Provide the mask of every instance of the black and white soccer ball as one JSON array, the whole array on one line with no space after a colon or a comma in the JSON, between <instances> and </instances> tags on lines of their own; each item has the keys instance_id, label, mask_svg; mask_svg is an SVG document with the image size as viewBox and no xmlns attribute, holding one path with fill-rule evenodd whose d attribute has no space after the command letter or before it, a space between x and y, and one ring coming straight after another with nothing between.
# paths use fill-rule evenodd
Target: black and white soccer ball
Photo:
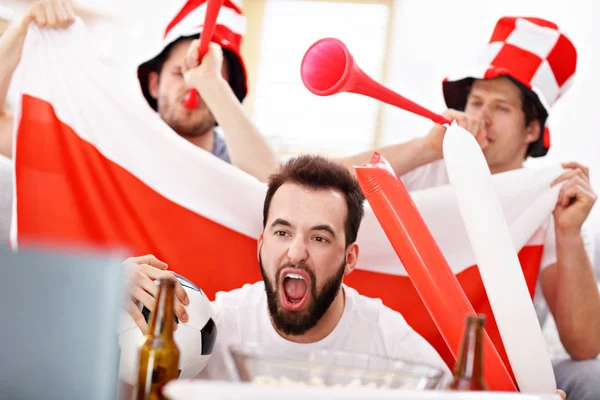
<instances>
[{"instance_id":1,"label":"black and white soccer ball","mask_svg":"<svg viewBox=\"0 0 600 400\"><path fill-rule=\"evenodd\" d=\"M187 324L176 319L178 326L174 333L174 338L180 352L179 369L179 378L186 379L195 378L207 364L213 351L217 336L214 313L209 300L202 290L181 275L175 274L177 278L186 291L189 298L189 305L185 307L189 318ZM124 310L121 316L118 338L121 352L120 359L119 375L121 379L130 384L134 385L137 380L137 372L139 360L139 349L143 340L143 335L129 314ZM148 323L150 314L149 310L143 306L142 312Z\"/></svg>"}]
</instances>

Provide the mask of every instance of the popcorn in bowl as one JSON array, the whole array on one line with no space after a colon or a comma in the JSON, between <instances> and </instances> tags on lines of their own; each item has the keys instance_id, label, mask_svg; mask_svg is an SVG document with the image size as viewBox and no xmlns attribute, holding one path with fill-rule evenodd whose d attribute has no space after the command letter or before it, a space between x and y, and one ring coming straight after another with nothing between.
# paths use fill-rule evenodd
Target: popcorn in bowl
<instances>
[{"instance_id":1,"label":"popcorn in bowl","mask_svg":"<svg viewBox=\"0 0 600 400\"><path fill-rule=\"evenodd\" d=\"M270 376L256 376L252 381L252 383L266 385L289 386L319 386L323 387L326 386L323 379L316 377L312 377L308 382L292 380L284 376L278 379L276 379ZM364 385L359 378L355 378L346 386L349 388L362 388L374 389L379 388L375 382L370 382ZM333 387L343 387L346 385L338 384L333 384ZM385 385L380 388L387 388Z\"/></svg>"},{"instance_id":2,"label":"popcorn in bowl","mask_svg":"<svg viewBox=\"0 0 600 400\"><path fill-rule=\"evenodd\" d=\"M445 373L441 369L424 364L360 353L329 350L290 351L289 349L273 348L250 343L242 345L232 346L230 350L239 376L242 381L260 385L295 386L308 386L399 389L433 390L442 388L446 378Z\"/></svg>"}]
</instances>

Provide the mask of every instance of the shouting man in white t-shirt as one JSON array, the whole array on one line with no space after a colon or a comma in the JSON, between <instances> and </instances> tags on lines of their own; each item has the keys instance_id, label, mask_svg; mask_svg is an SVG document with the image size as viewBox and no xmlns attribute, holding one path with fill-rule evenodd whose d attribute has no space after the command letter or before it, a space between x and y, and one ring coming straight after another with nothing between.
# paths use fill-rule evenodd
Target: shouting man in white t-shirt
<instances>
[{"instance_id":1,"label":"shouting man in white t-shirt","mask_svg":"<svg viewBox=\"0 0 600 400\"><path fill-rule=\"evenodd\" d=\"M218 292L213 303L218 331L218 338L209 363L201 374L201 378L226 380L234 378L228 353L230 345L252 342L291 351L301 349L331 349L365 353L428 364L449 371L446 365L431 345L411 328L400 314L384 306L380 300L365 297L343 284L344 278L354 270L359 256L359 248L356 241L363 214L364 196L356 179L340 164L318 156L301 156L286 163L277 174L271 176L263 210L263 231L258 240L258 263L264 280L223 294ZM146 274L132 274L143 279L132 283L131 296L153 310L154 298L135 288L153 287L151 281L168 272L159 269L165 266L157 260L152 261L153 268L148 265L135 265L137 259L130 259L129 264ZM146 329L145 322L135 307L130 312L142 330ZM176 303L176 315L185 320L184 298Z\"/></svg>"}]
</instances>

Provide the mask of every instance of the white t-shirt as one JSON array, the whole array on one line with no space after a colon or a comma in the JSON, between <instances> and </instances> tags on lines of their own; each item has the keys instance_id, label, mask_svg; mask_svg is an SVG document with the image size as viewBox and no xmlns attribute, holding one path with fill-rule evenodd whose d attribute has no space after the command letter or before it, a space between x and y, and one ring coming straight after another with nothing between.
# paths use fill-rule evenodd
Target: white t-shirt
<instances>
[{"instance_id":1,"label":"white t-shirt","mask_svg":"<svg viewBox=\"0 0 600 400\"><path fill-rule=\"evenodd\" d=\"M411 171L405 174L400 177L408 191L422 190L434 187L446 185L450 183L445 164L443 160L439 160L422 166ZM549 221L545 239L540 268L541 270L557 262L556 247L556 240L553 217L551 216ZM547 304L544 299L539 279L534 298L534 304L540 324L543 325L549 312ZM585 224L582 228L582 236L584 241L584 245L590 261L594 260L594 239L592 231Z\"/></svg>"},{"instance_id":2,"label":"white t-shirt","mask_svg":"<svg viewBox=\"0 0 600 400\"><path fill-rule=\"evenodd\" d=\"M256 343L292 352L313 349L339 350L364 353L413 361L441 368L448 374L449 369L433 347L406 323L401 314L383 305L381 301L360 295L356 290L344 285L345 306L341 319L333 331L326 337L318 342L306 344L291 342L281 337L274 328L270 320L263 281L253 284L246 284L242 288L227 292L218 292L212 305L216 315L217 341L209 362L198 378L217 380L237 380L237 375L228 347L235 344Z\"/></svg>"}]
</instances>

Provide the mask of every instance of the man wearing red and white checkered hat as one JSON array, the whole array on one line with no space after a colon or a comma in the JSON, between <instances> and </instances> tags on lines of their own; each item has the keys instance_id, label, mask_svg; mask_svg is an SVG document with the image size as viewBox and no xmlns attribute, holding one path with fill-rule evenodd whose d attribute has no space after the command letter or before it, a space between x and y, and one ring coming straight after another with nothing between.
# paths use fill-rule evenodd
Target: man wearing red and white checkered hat
<instances>
[{"instance_id":1,"label":"man wearing red and white checkered hat","mask_svg":"<svg viewBox=\"0 0 600 400\"><path fill-rule=\"evenodd\" d=\"M577 66L577 52L573 44L556 24L539 18L505 17L498 21L487 47L474 67L443 81L443 92L448 109L444 116L455 120L477 138L493 174L522 168L527 157L540 157L547 154L551 142L547 121L551 108L571 86ZM600 295L591 261L593 257L593 239L584 224L596 200L596 195L590 186L588 168L571 161L562 165L567 169L554 183L563 183L546 238L538 283L542 290L536 290L535 306L542 325L549 309L555 320L562 344L570 356L569 360L555 361L554 366L558 386L566 391L570 399L600 399L600 360L596 358L600 353ZM442 143L446 128L436 124L428 134L405 143L389 146L380 151L390 162L409 190L416 190L449 184L442 153ZM351 160L354 165L369 161L357 157Z\"/></svg>"},{"instance_id":2,"label":"man wearing red and white checkered hat","mask_svg":"<svg viewBox=\"0 0 600 400\"><path fill-rule=\"evenodd\" d=\"M162 119L179 135L198 147L210 152L217 157L236 166L263 181L279 164L276 155L265 138L246 115L241 105L247 93L247 76L241 52L241 44L246 24L245 16L236 1L225 0L219 12L209 50L199 64L198 59L199 38L202 32L207 6L207 0L187 0L165 30L162 42L148 60L138 66L138 77L141 90L150 107L159 113ZM185 108L184 100L190 88L195 88L201 95L196 109Z\"/></svg>"}]
</instances>

